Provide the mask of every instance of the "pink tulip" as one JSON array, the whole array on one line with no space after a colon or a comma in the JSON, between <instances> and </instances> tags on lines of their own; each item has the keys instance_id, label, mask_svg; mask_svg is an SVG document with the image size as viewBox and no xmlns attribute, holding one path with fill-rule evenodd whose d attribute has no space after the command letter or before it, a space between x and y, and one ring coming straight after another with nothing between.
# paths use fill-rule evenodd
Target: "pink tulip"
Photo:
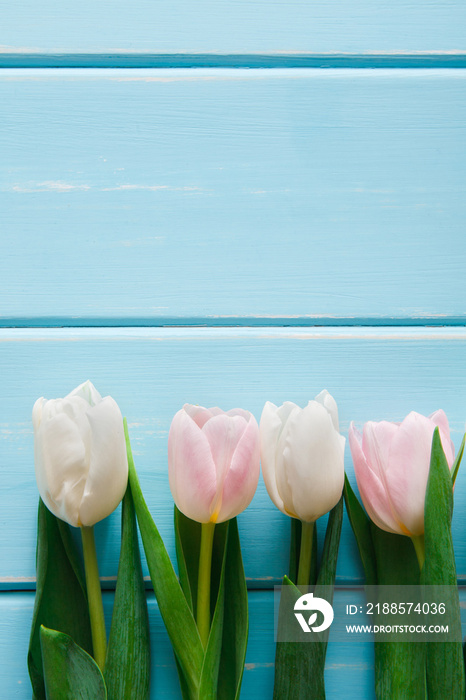
<instances>
[{"instance_id":1,"label":"pink tulip","mask_svg":"<svg viewBox=\"0 0 466 700\"><path fill-rule=\"evenodd\" d=\"M359 491L368 515L378 527L388 532L415 537L424 534L424 503L430 463L432 440L434 429L438 425L443 449L450 469L454 460L454 447L451 441L447 417L443 411L439 409L428 418L412 411L401 423L382 422L368 422L364 425L362 437L351 423L349 434L349 439Z\"/></svg>"},{"instance_id":2,"label":"pink tulip","mask_svg":"<svg viewBox=\"0 0 466 700\"><path fill-rule=\"evenodd\" d=\"M258 424L250 412L240 409L235 409L225 412L218 408L207 408L186 404L173 418L169 433L168 447L169 481L172 494L177 507L188 517L202 523L220 523L235 517L249 505L256 490L260 469L260 445Z\"/></svg>"}]
</instances>

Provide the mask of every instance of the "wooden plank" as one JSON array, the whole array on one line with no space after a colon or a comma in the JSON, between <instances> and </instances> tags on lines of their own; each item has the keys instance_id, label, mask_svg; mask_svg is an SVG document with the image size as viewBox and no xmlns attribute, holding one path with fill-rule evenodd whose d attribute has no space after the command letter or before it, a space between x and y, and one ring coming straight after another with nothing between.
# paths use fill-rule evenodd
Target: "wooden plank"
<instances>
[{"instance_id":1,"label":"wooden plank","mask_svg":"<svg viewBox=\"0 0 466 700\"><path fill-rule=\"evenodd\" d=\"M58 5L51 0L44 0L39 6L31 0L16 4L1 0L2 30L1 38L3 51L23 53L133 53L137 54L156 53L168 54L197 53L292 53L296 52L319 53L444 52L466 51L464 28L466 21L466 9L461 0L420 1L396 0L360 0L353 2L342 0L307 2L303 0L276 0L269 2L262 0L199 0L195 5L185 0L160 0L155 4L149 0L121 1L101 0L97 3L86 0L78 4L66 0Z\"/></svg>"},{"instance_id":2,"label":"wooden plank","mask_svg":"<svg viewBox=\"0 0 466 700\"><path fill-rule=\"evenodd\" d=\"M30 700L30 684L28 676L25 651L28 645L34 598L34 593L0 593L0 669L3 697L21 700ZM248 698L258 697L263 698L272 697L275 649L274 640L273 592L255 591L249 593L249 611L250 619L248 648L241 697ZM340 696L338 689L345 686L345 698L352 700L363 698L370 700L375 697L373 691L373 654L371 645L353 641L346 643L329 644L326 665L327 696L329 700ZM151 639L151 698L173 700L181 697L171 648L152 593L148 599ZM113 595L109 593L103 595L107 629L110 623ZM345 596L343 590L336 595Z\"/></svg>"},{"instance_id":3,"label":"wooden plank","mask_svg":"<svg viewBox=\"0 0 466 700\"><path fill-rule=\"evenodd\" d=\"M466 211L463 171L466 154L466 70L231 70L114 71L110 70L6 71L1 72L0 186L2 193L4 227L0 250L0 316L4 325L135 324L264 322L319 324L334 318L348 322L420 319L428 323L464 322L466 248L463 227Z\"/></svg>"},{"instance_id":4,"label":"wooden plank","mask_svg":"<svg viewBox=\"0 0 466 700\"><path fill-rule=\"evenodd\" d=\"M30 686L27 670L25 651L27 647L34 600L34 594L29 592L0 594L0 671L4 697L30 700ZM274 669L275 646L274 641L273 592L252 590L249 594L249 637L242 691L242 698L267 698L272 696ZM344 687L346 700L374 700L373 646L369 643L361 643L354 638L344 642L333 642L331 632L325 667L326 695L329 700L341 697L341 689ZM151 698L168 699L181 698L172 651L154 597L150 593L148 600L151 640ZM104 596L104 610L108 630L110 625L113 594L107 592ZM339 606L347 601L354 603L354 594L340 589L335 592L335 600ZM466 591L460 588L460 600L462 604L463 635L466 632Z\"/></svg>"},{"instance_id":5,"label":"wooden plank","mask_svg":"<svg viewBox=\"0 0 466 700\"><path fill-rule=\"evenodd\" d=\"M103 394L112 394L128 419L136 463L145 497L173 559L173 504L168 485L166 458L168 429L173 415L186 402L229 409L238 405L252 411L258 420L266 400L279 404L288 399L303 405L323 388L328 388L339 404L341 430L346 436L351 419L359 426L367 420L400 420L413 409L426 415L442 407L449 418L454 444L460 446L466 413L466 329L272 329L84 329L0 330L1 397L0 412L2 523L4 534L0 541L0 583L4 589L34 588L34 576L37 494L33 465L32 405L38 396L61 397L89 377ZM273 506L261 481L252 505L238 518L245 566L250 587L272 587L287 571L290 521ZM120 520L117 512L96 527L101 574L111 588L117 572ZM461 468L455 492L454 535L459 577L466 580L466 541L463 524L466 507L466 470ZM338 582L360 582L362 573L352 532L345 516L338 569ZM352 464L348 444L346 448L346 469L354 484ZM319 521L320 533L326 524Z\"/></svg>"}]
</instances>

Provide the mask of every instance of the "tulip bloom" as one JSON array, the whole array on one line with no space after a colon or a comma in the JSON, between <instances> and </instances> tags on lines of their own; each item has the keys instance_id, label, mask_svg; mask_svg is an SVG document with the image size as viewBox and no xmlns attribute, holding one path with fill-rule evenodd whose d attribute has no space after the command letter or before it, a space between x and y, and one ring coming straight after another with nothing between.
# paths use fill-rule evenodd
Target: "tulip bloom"
<instances>
[{"instance_id":1,"label":"tulip bloom","mask_svg":"<svg viewBox=\"0 0 466 700\"><path fill-rule=\"evenodd\" d=\"M424 532L424 504L430 465L431 449L434 429L438 426L443 449L450 469L454 460L454 447L451 441L448 421L444 412L440 410L427 417L412 411L401 423L383 422L367 422L364 426L362 436L351 423L349 434L349 439L359 491L368 515L379 528L388 532L405 535L414 539L421 537Z\"/></svg>"},{"instance_id":2,"label":"tulip bloom","mask_svg":"<svg viewBox=\"0 0 466 700\"><path fill-rule=\"evenodd\" d=\"M235 409L225 412L218 408L207 408L186 404L173 418L169 433L168 447L169 483L174 500L179 510L192 519L202 523L220 523L235 517L249 505L256 490L260 471L259 429L256 420L247 410Z\"/></svg>"},{"instance_id":3,"label":"tulip bloom","mask_svg":"<svg viewBox=\"0 0 466 700\"><path fill-rule=\"evenodd\" d=\"M224 413L220 408L208 409L186 403L173 419L169 432L168 447L169 483L175 503L179 510L192 520L202 523L199 562L196 618L202 644L206 648L209 637L211 620L210 615L211 605L210 594L212 553L215 524L232 519L248 506L256 490L260 469L259 429L256 421L250 412L237 408Z\"/></svg>"},{"instance_id":4,"label":"tulip bloom","mask_svg":"<svg viewBox=\"0 0 466 700\"><path fill-rule=\"evenodd\" d=\"M127 485L128 467L122 415L114 399L108 396L103 399L90 381L86 381L63 399L37 399L33 409L33 414L36 478L41 497L45 504L56 516L74 526L91 526L108 516L118 505L123 498Z\"/></svg>"},{"instance_id":5,"label":"tulip bloom","mask_svg":"<svg viewBox=\"0 0 466 700\"><path fill-rule=\"evenodd\" d=\"M106 656L106 634L93 528L94 524L108 516L119 504L126 491L128 476L128 465L122 415L116 402L110 397L102 398L91 382L87 381L78 387L63 399L38 399L33 408L33 416L36 479L42 500L53 514L73 526L81 528L87 589L94 655L97 664L103 669Z\"/></svg>"},{"instance_id":6,"label":"tulip bloom","mask_svg":"<svg viewBox=\"0 0 466 700\"><path fill-rule=\"evenodd\" d=\"M265 404L260 423L262 471L266 487L272 501L283 513L307 523L313 522L333 508L341 498L344 482L344 454L345 438L339 434L338 411L336 402L327 391L323 391L303 409L291 402L286 402L279 408L269 401Z\"/></svg>"}]
</instances>

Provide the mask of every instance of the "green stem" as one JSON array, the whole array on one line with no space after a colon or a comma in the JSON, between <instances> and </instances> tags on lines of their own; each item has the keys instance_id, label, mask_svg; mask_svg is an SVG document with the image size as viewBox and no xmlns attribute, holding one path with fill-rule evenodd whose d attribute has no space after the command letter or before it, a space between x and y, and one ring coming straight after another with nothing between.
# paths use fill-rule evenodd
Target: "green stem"
<instances>
[{"instance_id":1,"label":"green stem","mask_svg":"<svg viewBox=\"0 0 466 700\"><path fill-rule=\"evenodd\" d=\"M312 552L313 535L314 527L314 522L304 522L303 520L302 525L301 540L297 581L297 586L308 586L310 582L310 576Z\"/></svg>"},{"instance_id":2,"label":"green stem","mask_svg":"<svg viewBox=\"0 0 466 700\"><path fill-rule=\"evenodd\" d=\"M210 612L211 563L212 561L212 552L215 523L202 523L198 581L197 606L197 625L203 647L206 648L210 632L211 621Z\"/></svg>"},{"instance_id":3,"label":"green stem","mask_svg":"<svg viewBox=\"0 0 466 700\"><path fill-rule=\"evenodd\" d=\"M421 572L425 561L425 543L424 534L417 536L413 536L411 537L418 561L420 570Z\"/></svg>"},{"instance_id":4,"label":"green stem","mask_svg":"<svg viewBox=\"0 0 466 700\"><path fill-rule=\"evenodd\" d=\"M94 658L99 668L103 671L105 663L107 642L105 626L100 582L98 568L93 527L81 527L86 580L88 601L93 646Z\"/></svg>"}]
</instances>

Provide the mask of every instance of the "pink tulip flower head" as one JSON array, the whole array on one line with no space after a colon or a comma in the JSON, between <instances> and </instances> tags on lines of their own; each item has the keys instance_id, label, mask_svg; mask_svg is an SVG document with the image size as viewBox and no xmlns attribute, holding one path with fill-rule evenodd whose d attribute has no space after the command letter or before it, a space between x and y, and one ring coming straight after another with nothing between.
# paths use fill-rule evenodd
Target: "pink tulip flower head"
<instances>
[{"instance_id":1,"label":"pink tulip flower head","mask_svg":"<svg viewBox=\"0 0 466 700\"><path fill-rule=\"evenodd\" d=\"M208 408L186 404L173 418L169 433L168 447L169 483L175 503L180 511L190 518L201 523L220 523L235 517L249 505L257 487L260 470L260 446L258 425L251 413L242 409L235 409L225 412L218 408Z\"/></svg>"},{"instance_id":2,"label":"pink tulip flower head","mask_svg":"<svg viewBox=\"0 0 466 700\"><path fill-rule=\"evenodd\" d=\"M388 532L414 537L424 534L424 505L430 462L433 432L438 425L443 449L450 469L454 460L454 447L451 441L447 417L442 410L438 410L428 418L412 411L401 423L382 422L368 422L364 425L362 436L351 423L349 434L349 439L359 491L368 515L378 527Z\"/></svg>"}]
</instances>

